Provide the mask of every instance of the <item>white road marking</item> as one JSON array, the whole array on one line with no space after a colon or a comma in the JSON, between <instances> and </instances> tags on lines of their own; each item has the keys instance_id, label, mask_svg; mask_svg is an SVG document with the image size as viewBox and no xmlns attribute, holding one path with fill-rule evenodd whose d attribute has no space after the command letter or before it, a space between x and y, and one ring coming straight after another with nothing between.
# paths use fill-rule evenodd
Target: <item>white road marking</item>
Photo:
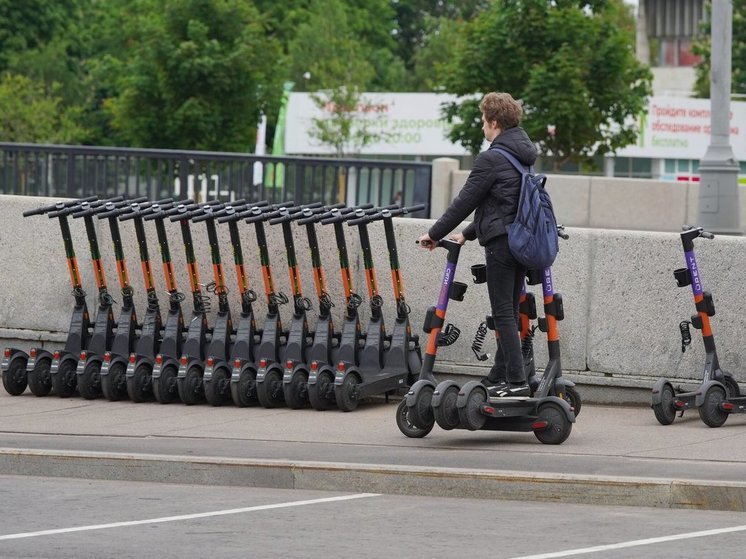
<instances>
[{"instance_id":1,"label":"white road marking","mask_svg":"<svg viewBox=\"0 0 746 559\"><path fill-rule=\"evenodd\" d=\"M511 559L549 559L560 558L606 551L661 543L679 540L689 539L717 535L742 531L746 531L746 525L700 531L645 539L635 540L613 544L603 545L549 553L517 557Z\"/></svg>"},{"instance_id":2,"label":"white road marking","mask_svg":"<svg viewBox=\"0 0 746 559\"><path fill-rule=\"evenodd\" d=\"M0 535L0 541L58 534L142 525L212 517L284 508L334 502L378 496L380 494L366 493L355 494L333 497L256 506L174 516L111 523L76 527L46 530L5 535Z\"/></svg>"}]
</instances>

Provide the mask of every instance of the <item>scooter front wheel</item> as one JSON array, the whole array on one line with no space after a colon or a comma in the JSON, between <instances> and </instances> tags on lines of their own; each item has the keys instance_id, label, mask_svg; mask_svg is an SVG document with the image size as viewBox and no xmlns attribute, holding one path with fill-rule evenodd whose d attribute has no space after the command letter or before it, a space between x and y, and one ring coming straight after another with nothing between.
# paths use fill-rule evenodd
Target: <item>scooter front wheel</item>
<instances>
[{"instance_id":1,"label":"scooter front wheel","mask_svg":"<svg viewBox=\"0 0 746 559\"><path fill-rule=\"evenodd\" d=\"M12 360L7 370L2 373L2 381L4 387L7 393L14 396L21 395L26 389L28 384L26 368L27 363L26 359L17 358Z\"/></svg>"},{"instance_id":2,"label":"scooter front wheel","mask_svg":"<svg viewBox=\"0 0 746 559\"><path fill-rule=\"evenodd\" d=\"M290 382L283 384L283 392L286 404L292 409L299 409L309 406L308 382L309 372L305 368L299 367L293 373Z\"/></svg>"},{"instance_id":3,"label":"scooter front wheel","mask_svg":"<svg viewBox=\"0 0 746 559\"><path fill-rule=\"evenodd\" d=\"M563 398L570 405L573 410L575 417L577 418L580 412L582 406L582 402L581 397L579 393L574 387L566 386Z\"/></svg>"},{"instance_id":4,"label":"scooter front wheel","mask_svg":"<svg viewBox=\"0 0 746 559\"><path fill-rule=\"evenodd\" d=\"M539 405L537 418L534 424L534 433L537 439L542 443L556 445L563 443L569 436L572 429L572 425L565 412L556 402L546 402Z\"/></svg>"},{"instance_id":5,"label":"scooter front wheel","mask_svg":"<svg viewBox=\"0 0 746 559\"><path fill-rule=\"evenodd\" d=\"M358 407L359 399L358 385L360 384L360 380L356 374L347 374L344 379L341 385L335 385L335 396L338 408L342 411L347 412L353 411Z\"/></svg>"},{"instance_id":6,"label":"scooter front wheel","mask_svg":"<svg viewBox=\"0 0 746 559\"><path fill-rule=\"evenodd\" d=\"M410 438L422 438L431 432L434 425L434 419L427 427L422 428L414 424L411 420L411 409L407 404L406 399L402 399L397 408L396 415L396 422L399 429L404 435Z\"/></svg>"},{"instance_id":7,"label":"scooter front wheel","mask_svg":"<svg viewBox=\"0 0 746 559\"><path fill-rule=\"evenodd\" d=\"M722 409L722 404L726 398L726 394L722 387L714 385L708 388L704 396L703 403L698 409L701 420L708 426L714 428L722 426L728 418L728 413Z\"/></svg>"},{"instance_id":8,"label":"scooter front wheel","mask_svg":"<svg viewBox=\"0 0 746 559\"><path fill-rule=\"evenodd\" d=\"M238 382L231 382L230 390L233 401L236 406L241 407L253 406L258 404L256 376L256 369L252 366L244 366L239 373Z\"/></svg>"},{"instance_id":9,"label":"scooter front wheel","mask_svg":"<svg viewBox=\"0 0 746 559\"><path fill-rule=\"evenodd\" d=\"M226 367L219 367L213 371L211 379L204 381L204 394L207 402L214 406L221 406L231 401L230 378L230 374Z\"/></svg>"},{"instance_id":10,"label":"scooter front wheel","mask_svg":"<svg viewBox=\"0 0 746 559\"><path fill-rule=\"evenodd\" d=\"M149 363L141 363L135 367L132 377L126 377L127 393L131 401L138 403L146 401L153 395L152 376L152 365Z\"/></svg>"},{"instance_id":11,"label":"scooter front wheel","mask_svg":"<svg viewBox=\"0 0 746 559\"><path fill-rule=\"evenodd\" d=\"M77 383L77 373L76 375L77 362L71 358L60 362L56 375L52 375L52 386L57 395L63 398L68 398L74 394Z\"/></svg>"},{"instance_id":12,"label":"scooter front wheel","mask_svg":"<svg viewBox=\"0 0 746 559\"><path fill-rule=\"evenodd\" d=\"M34 395L40 397L46 396L52 390L52 383L50 371L51 367L51 358L43 358L37 360L34 365L33 370L28 372L27 378L29 388Z\"/></svg>"},{"instance_id":13,"label":"scooter front wheel","mask_svg":"<svg viewBox=\"0 0 746 559\"><path fill-rule=\"evenodd\" d=\"M424 429L435 422L432 406L432 399L435 387L428 383L416 392L416 399L414 405L410 407L408 418L417 427Z\"/></svg>"},{"instance_id":14,"label":"scooter front wheel","mask_svg":"<svg viewBox=\"0 0 746 559\"><path fill-rule=\"evenodd\" d=\"M279 368L271 368L266 373L262 382L257 382L257 393L260 403L266 408L273 408L282 406L284 403L282 372Z\"/></svg>"},{"instance_id":15,"label":"scooter front wheel","mask_svg":"<svg viewBox=\"0 0 746 559\"><path fill-rule=\"evenodd\" d=\"M153 381L153 392L157 401L162 404L167 404L179 401L179 396L177 378L178 371L176 366L172 365L168 365L162 368L159 378Z\"/></svg>"},{"instance_id":16,"label":"scooter front wheel","mask_svg":"<svg viewBox=\"0 0 746 559\"><path fill-rule=\"evenodd\" d=\"M81 375L78 375L77 382L78 391L83 398L88 399L95 399L101 397L102 393L102 379L100 374L101 364L99 360L88 360L84 367Z\"/></svg>"},{"instance_id":17,"label":"scooter front wheel","mask_svg":"<svg viewBox=\"0 0 746 559\"><path fill-rule=\"evenodd\" d=\"M127 392L126 373L126 364L122 362L118 361L111 364L109 368L108 374L101 378L101 385L104 396L110 401L118 401L128 396Z\"/></svg>"},{"instance_id":18,"label":"scooter front wheel","mask_svg":"<svg viewBox=\"0 0 746 559\"><path fill-rule=\"evenodd\" d=\"M178 379L178 393L183 403L187 405L193 405L198 403L204 399L204 393L203 378L204 372L201 366L195 364L189 366L183 379Z\"/></svg>"},{"instance_id":19,"label":"scooter front wheel","mask_svg":"<svg viewBox=\"0 0 746 559\"><path fill-rule=\"evenodd\" d=\"M316 383L312 384L308 384L308 395L311 406L315 409L321 411L333 408L336 404L336 398L334 392L334 374L330 371L323 371L318 374Z\"/></svg>"}]
</instances>

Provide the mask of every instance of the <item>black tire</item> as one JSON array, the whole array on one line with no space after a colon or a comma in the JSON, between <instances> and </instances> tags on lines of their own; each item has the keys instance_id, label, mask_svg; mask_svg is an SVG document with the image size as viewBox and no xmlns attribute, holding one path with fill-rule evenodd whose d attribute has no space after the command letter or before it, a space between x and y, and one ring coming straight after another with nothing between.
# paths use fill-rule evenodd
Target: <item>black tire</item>
<instances>
[{"instance_id":1,"label":"black tire","mask_svg":"<svg viewBox=\"0 0 746 559\"><path fill-rule=\"evenodd\" d=\"M262 382L257 382L257 393L260 404L266 408L272 408L284 406L284 400L282 372L279 368L273 367L267 371Z\"/></svg>"},{"instance_id":2,"label":"black tire","mask_svg":"<svg viewBox=\"0 0 746 559\"><path fill-rule=\"evenodd\" d=\"M155 399L162 404L168 404L180 401L179 400L178 384L177 382L178 368L174 365L168 365L162 368L159 378L153 381L153 391Z\"/></svg>"},{"instance_id":3,"label":"black tire","mask_svg":"<svg viewBox=\"0 0 746 559\"><path fill-rule=\"evenodd\" d=\"M432 408L435 421L443 430L451 430L457 428L460 424L458 409L456 403L459 390L458 386L453 384L446 387L441 396L440 405Z\"/></svg>"},{"instance_id":4,"label":"black tire","mask_svg":"<svg viewBox=\"0 0 746 559\"><path fill-rule=\"evenodd\" d=\"M539 405L538 412L537 421L547 421L546 427L535 429L534 434L539 441L544 444L558 445L564 442L569 436L572 429L572 425L565 412L560 405L555 402L546 402Z\"/></svg>"},{"instance_id":5,"label":"black tire","mask_svg":"<svg viewBox=\"0 0 746 559\"><path fill-rule=\"evenodd\" d=\"M318 374L316 384L308 384L308 395L310 405L315 409L321 411L331 409L336 406L336 399L334 391L334 374L330 371L323 371Z\"/></svg>"},{"instance_id":6,"label":"black tire","mask_svg":"<svg viewBox=\"0 0 746 559\"><path fill-rule=\"evenodd\" d=\"M342 411L347 412L353 411L359 406L359 400L358 385L361 383L359 377L353 373L349 373L345 377L341 385L335 385L335 398L337 403L337 407Z\"/></svg>"},{"instance_id":7,"label":"black tire","mask_svg":"<svg viewBox=\"0 0 746 559\"><path fill-rule=\"evenodd\" d=\"M102 396L103 384L103 380L100 374L101 366L101 362L96 359L86 361L82 374L77 377L77 386L80 396L88 400L100 398Z\"/></svg>"},{"instance_id":8,"label":"black tire","mask_svg":"<svg viewBox=\"0 0 746 559\"><path fill-rule=\"evenodd\" d=\"M481 429L485 424L487 417L481 411L481 407L487 400L486 392L481 385L476 385L468 394L466 398L466 403L464 407L458 408L459 421L461 426L473 431Z\"/></svg>"},{"instance_id":9,"label":"black tire","mask_svg":"<svg viewBox=\"0 0 746 559\"><path fill-rule=\"evenodd\" d=\"M257 394L256 373L256 369L252 366L245 366L240 370L238 382L231 382L230 388L232 400L236 406L241 407L255 406L259 403Z\"/></svg>"},{"instance_id":10,"label":"black tire","mask_svg":"<svg viewBox=\"0 0 746 559\"><path fill-rule=\"evenodd\" d=\"M135 367L132 377L126 377L126 385L128 397L132 402L139 403L152 399L153 395L152 376L152 364L147 362L142 362Z\"/></svg>"},{"instance_id":11,"label":"black tire","mask_svg":"<svg viewBox=\"0 0 746 559\"><path fill-rule=\"evenodd\" d=\"M403 434L410 438L422 438L431 432L434 425L434 420L429 426L422 428L417 426L411 422L410 415L411 408L407 406L406 399L403 399L398 405L396 413L396 422L398 427Z\"/></svg>"},{"instance_id":12,"label":"black tire","mask_svg":"<svg viewBox=\"0 0 746 559\"><path fill-rule=\"evenodd\" d=\"M126 370L127 364L122 362L118 361L109 365L109 370L107 375L101 377L101 385L104 396L110 401L118 401L128 397L127 388Z\"/></svg>"},{"instance_id":13,"label":"black tire","mask_svg":"<svg viewBox=\"0 0 746 559\"><path fill-rule=\"evenodd\" d=\"M27 360L22 358L16 358L11 361L7 370L2 372L2 380L4 388L9 395L16 396L21 395L26 389L28 385L27 374L26 370Z\"/></svg>"},{"instance_id":14,"label":"black tire","mask_svg":"<svg viewBox=\"0 0 746 559\"><path fill-rule=\"evenodd\" d=\"M575 417L578 417L582 406L582 402L581 397L578 391L574 387L566 386L563 388L565 389L564 393L563 398L573 409Z\"/></svg>"},{"instance_id":15,"label":"black tire","mask_svg":"<svg viewBox=\"0 0 746 559\"><path fill-rule=\"evenodd\" d=\"M740 397L740 389L738 384L732 376L728 375L724 375L723 381L722 381L726 389L726 393L728 399Z\"/></svg>"},{"instance_id":16,"label":"black tire","mask_svg":"<svg viewBox=\"0 0 746 559\"><path fill-rule=\"evenodd\" d=\"M309 373L304 367L299 367L293 373L290 382L283 384L283 393L286 404L292 409L299 409L308 407L309 403L308 382Z\"/></svg>"},{"instance_id":17,"label":"black tire","mask_svg":"<svg viewBox=\"0 0 746 559\"><path fill-rule=\"evenodd\" d=\"M56 374L52 376L52 386L56 394L62 398L67 398L73 395L77 385L77 373L76 375L77 362L73 359L65 359L59 363L59 366Z\"/></svg>"},{"instance_id":18,"label":"black tire","mask_svg":"<svg viewBox=\"0 0 746 559\"><path fill-rule=\"evenodd\" d=\"M673 389L670 384L665 384L661 391L661 401L652 405L655 416L659 423L663 425L670 425L675 421L676 410L674 406L675 394Z\"/></svg>"},{"instance_id":19,"label":"black tire","mask_svg":"<svg viewBox=\"0 0 746 559\"><path fill-rule=\"evenodd\" d=\"M27 379L29 388L34 395L38 397L42 397L48 395L52 388L52 382L50 370L51 368L51 357L39 359L36 361L32 370L28 372Z\"/></svg>"},{"instance_id":20,"label":"black tire","mask_svg":"<svg viewBox=\"0 0 746 559\"><path fill-rule=\"evenodd\" d=\"M193 364L187 368L185 377L177 383L179 396L184 404L189 405L195 405L205 400L203 379L204 371L201 365L197 364Z\"/></svg>"},{"instance_id":21,"label":"black tire","mask_svg":"<svg viewBox=\"0 0 746 559\"><path fill-rule=\"evenodd\" d=\"M714 428L722 426L727 419L729 414L720 407L726 398L726 391L720 386L713 385L708 388L705 394L702 405L698 409L701 420L708 426Z\"/></svg>"},{"instance_id":22,"label":"black tire","mask_svg":"<svg viewBox=\"0 0 746 559\"><path fill-rule=\"evenodd\" d=\"M409 421L418 428L425 429L430 425L434 424L435 420L431 403L435 387L433 385L427 384L420 389L417 394L415 405L410 408L408 415Z\"/></svg>"},{"instance_id":23,"label":"black tire","mask_svg":"<svg viewBox=\"0 0 746 559\"><path fill-rule=\"evenodd\" d=\"M212 378L208 381L204 381L204 390L205 398L210 405L217 406L221 406L232 401L231 389L230 372L224 365L213 370Z\"/></svg>"}]
</instances>

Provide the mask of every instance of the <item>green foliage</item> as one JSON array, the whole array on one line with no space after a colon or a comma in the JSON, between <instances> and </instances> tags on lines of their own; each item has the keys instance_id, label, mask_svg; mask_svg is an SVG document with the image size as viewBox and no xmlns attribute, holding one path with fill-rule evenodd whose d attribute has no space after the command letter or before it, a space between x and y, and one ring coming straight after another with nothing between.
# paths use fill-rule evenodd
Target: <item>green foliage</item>
<instances>
[{"instance_id":1,"label":"green foliage","mask_svg":"<svg viewBox=\"0 0 746 559\"><path fill-rule=\"evenodd\" d=\"M446 107L445 114L454 124L450 137L477 154L483 142L477 105L482 94L491 91L506 91L523 101L525 113L523 125L542 152L552 156L556 169L565 162L591 162L594 155L607 153L634 142L637 132L631 122L644 108L651 91L651 76L649 70L637 61L634 54L634 23L628 9L621 0L599 0L595 2L531 0L514 1L498 0L466 25L455 56L444 72L447 91L470 98Z\"/></svg>"},{"instance_id":2,"label":"green foliage","mask_svg":"<svg viewBox=\"0 0 746 559\"><path fill-rule=\"evenodd\" d=\"M61 97L45 91L45 85L28 77L6 73L0 82L0 141L24 143L66 143L74 139L81 133L75 122L75 115L63 110Z\"/></svg>"},{"instance_id":3,"label":"green foliage","mask_svg":"<svg viewBox=\"0 0 746 559\"><path fill-rule=\"evenodd\" d=\"M731 54L732 62L731 93L746 94L746 0L733 0L732 35L732 49ZM693 45L693 53L702 57L702 62L696 66L696 80L694 88L695 93L698 97L709 98L710 94L711 42L711 32L710 17L701 24L701 33ZM707 3L708 12L711 12L711 4Z\"/></svg>"},{"instance_id":4,"label":"green foliage","mask_svg":"<svg viewBox=\"0 0 746 559\"><path fill-rule=\"evenodd\" d=\"M265 36L262 19L252 4L241 0L139 0L134 3L138 10L128 27L128 48L121 78L117 85L120 94L111 101L113 124L132 145L184 149L244 151L253 147L256 125L269 99L280 99L281 83L276 70L282 63L278 44Z\"/></svg>"}]
</instances>

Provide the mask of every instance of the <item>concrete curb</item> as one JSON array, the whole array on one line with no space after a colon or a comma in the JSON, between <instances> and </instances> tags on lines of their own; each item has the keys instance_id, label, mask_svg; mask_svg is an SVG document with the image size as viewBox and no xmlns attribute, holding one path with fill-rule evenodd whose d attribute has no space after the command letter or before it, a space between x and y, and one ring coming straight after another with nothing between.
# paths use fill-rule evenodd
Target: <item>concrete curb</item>
<instances>
[{"instance_id":1,"label":"concrete curb","mask_svg":"<svg viewBox=\"0 0 746 559\"><path fill-rule=\"evenodd\" d=\"M256 460L184 456L90 452L54 451L0 448L0 474L188 484L383 493L406 495L559 502L585 504L643 506L745 512L746 508L746 483L690 480L660 480L651 478L610 476L585 476L569 474L527 474L523 472L302 461Z\"/></svg>"}]
</instances>

